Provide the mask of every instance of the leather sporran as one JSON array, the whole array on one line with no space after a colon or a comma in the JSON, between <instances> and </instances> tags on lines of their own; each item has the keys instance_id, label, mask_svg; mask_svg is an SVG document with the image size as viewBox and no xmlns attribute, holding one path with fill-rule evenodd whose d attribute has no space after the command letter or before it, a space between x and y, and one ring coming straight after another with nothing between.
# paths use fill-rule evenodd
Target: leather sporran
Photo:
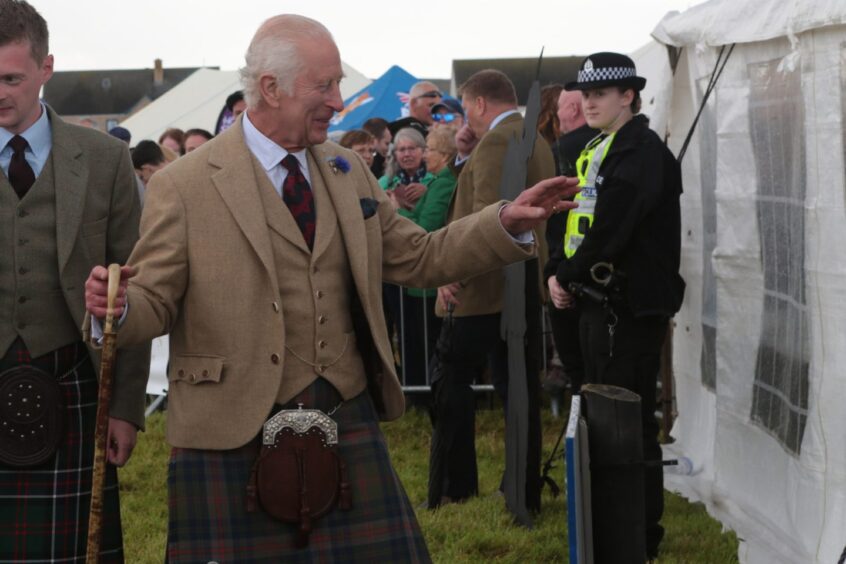
<instances>
[{"instance_id":1,"label":"leather sporran","mask_svg":"<svg viewBox=\"0 0 846 564\"><path fill-rule=\"evenodd\" d=\"M37 466L51 459L55 453L64 436L64 408L60 387L55 377L37 368L30 366L20 366L0 372L0 455L0 464L17 468L25 468Z\"/></svg>"},{"instance_id":2,"label":"leather sporran","mask_svg":"<svg viewBox=\"0 0 846 564\"><path fill-rule=\"evenodd\" d=\"M253 469L247 492L247 511L256 511L256 500L267 514L280 521L299 525L296 546L301 548L306 546L315 520L329 513L336 505L343 510L351 509L351 490L346 474L346 468L337 450L338 436L336 422L320 410L281 410L268 420L263 427L261 448Z\"/></svg>"}]
</instances>

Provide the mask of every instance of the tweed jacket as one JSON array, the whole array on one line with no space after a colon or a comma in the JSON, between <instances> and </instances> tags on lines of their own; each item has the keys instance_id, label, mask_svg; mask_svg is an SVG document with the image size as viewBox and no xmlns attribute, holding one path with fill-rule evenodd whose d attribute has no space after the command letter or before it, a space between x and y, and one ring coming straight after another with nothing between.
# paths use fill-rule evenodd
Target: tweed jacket
<instances>
[{"instance_id":1,"label":"tweed jacket","mask_svg":"<svg viewBox=\"0 0 846 564\"><path fill-rule=\"evenodd\" d=\"M51 155L56 183L56 233L44 233L45 237L56 237L60 281L67 306L78 327L82 327L85 316L84 283L93 267L114 262L122 264L126 261L138 237L140 209L134 174L126 144L109 136L91 129L67 124L48 107L52 133ZM117 357L113 373L114 383L110 414L114 417L129 421L142 428L144 423L144 406L146 382L149 374L149 342L139 341L134 347L123 350ZM92 361L99 373L100 352L89 346Z\"/></svg>"},{"instance_id":2,"label":"tweed jacket","mask_svg":"<svg viewBox=\"0 0 846 564\"><path fill-rule=\"evenodd\" d=\"M478 211L500 199L500 185L505 152L512 137L522 138L524 121L519 114L511 114L483 136L460 172L447 217L448 224ZM501 269L461 280L462 288L457 297L460 302L453 314L458 317L492 314L501 312L503 306L504 276ZM533 152L527 164L526 188L555 175L554 160L549 146L542 137L537 136ZM545 223L534 230L534 236L539 245L541 264L546 262ZM436 312L442 316L444 312L440 305Z\"/></svg>"},{"instance_id":3,"label":"tweed jacket","mask_svg":"<svg viewBox=\"0 0 846 564\"><path fill-rule=\"evenodd\" d=\"M154 175L148 187L141 223L141 237L129 262L139 270L128 286L129 311L118 335L121 347L170 332L168 439L173 446L209 449L233 449L253 440L271 409L284 376L285 323L298 323L282 310L275 260L259 188L255 158L245 144L241 120L221 135ZM381 298L382 280L407 286L432 287L533 256L534 247L516 245L498 221L499 203L431 235L395 212L360 156L331 142L307 149L311 185L329 194L348 259L355 292L376 351L377 367L369 369L368 378L377 378L370 391L383 419L397 419L405 408L388 340ZM303 252L301 234L291 237L291 252ZM339 155L351 165L347 171L332 164ZM323 215L317 207L318 239Z\"/></svg>"}]
</instances>

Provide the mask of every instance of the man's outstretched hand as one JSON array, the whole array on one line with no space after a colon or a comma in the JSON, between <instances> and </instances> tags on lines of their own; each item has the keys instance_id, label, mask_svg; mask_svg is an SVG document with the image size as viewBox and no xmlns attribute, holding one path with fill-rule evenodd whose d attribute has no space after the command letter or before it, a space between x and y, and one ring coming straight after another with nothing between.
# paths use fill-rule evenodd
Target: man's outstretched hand
<instances>
[{"instance_id":1,"label":"man's outstretched hand","mask_svg":"<svg viewBox=\"0 0 846 564\"><path fill-rule=\"evenodd\" d=\"M559 176L544 180L525 190L512 202L508 204L501 210L500 219L503 226L513 237L529 231L555 213L577 207L576 203L564 199L573 197L579 191L577 178L571 177Z\"/></svg>"},{"instance_id":2,"label":"man's outstretched hand","mask_svg":"<svg viewBox=\"0 0 846 564\"><path fill-rule=\"evenodd\" d=\"M85 299L87 311L93 316L101 320L106 317L107 309L108 269L102 266L96 266L92 270L85 284ZM121 267L121 279L117 297L115 301L115 309L114 314L116 319L122 315L126 301L126 291L128 280L136 274L136 268L125 265Z\"/></svg>"}]
</instances>

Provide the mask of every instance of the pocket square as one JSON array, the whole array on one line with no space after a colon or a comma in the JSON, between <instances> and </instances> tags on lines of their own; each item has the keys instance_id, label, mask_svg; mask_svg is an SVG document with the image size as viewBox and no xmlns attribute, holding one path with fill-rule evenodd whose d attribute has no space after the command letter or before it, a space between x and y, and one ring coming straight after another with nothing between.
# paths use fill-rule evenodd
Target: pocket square
<instances>
[{"instance_id":1,"label":"pocket square","mask_svg":"<svg viewBox=\"0 0 846 564\"><path fill-rule=\"evenodd\" d=\"M372 198L361 198L359 201L362 210L363 216L365 220L373 216L376 212L378 205L378 201Z\"/></svg>"}]
</instances>

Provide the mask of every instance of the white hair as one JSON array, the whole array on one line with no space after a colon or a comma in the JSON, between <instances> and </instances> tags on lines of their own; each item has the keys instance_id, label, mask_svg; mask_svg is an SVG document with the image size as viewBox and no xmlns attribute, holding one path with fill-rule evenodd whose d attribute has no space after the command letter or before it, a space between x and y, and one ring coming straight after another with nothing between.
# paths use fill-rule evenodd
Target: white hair
<instances>
[{"instance_id":1,"label":"white hair","mask_svg":"<svg viewBox=\"0 0 846 564\"><path fill-rule=\"evenodd\" d=\"M252 40L245 55L245 66L239 70L246 103L249 108L255 108L261 99L260 87L260 79L263 74L272 74L277 80L281 88L291 96L293 93L294 81L302 69L303 63L299 50L302 42L308 39L327 39L334 41L331 34L325 26L315 20L302 16L290 14L284 14L266 20L257 31Z\"/></svg>"},{"instance_id":2,"label":"white hair","mask_svg":"<svg viewBox=\"0 0 846 564\"><path fill-rule=\"evenodd\" d=\"M407 127L400 129L394 137L391 146L388 159L386 165L386 176L391 179L398 174L401 168L395 154L396 147L400 141L409 140L416 146L422 149L426 149L426 141L421 132L411 127Z\"/></svg>"}]
</instances>

